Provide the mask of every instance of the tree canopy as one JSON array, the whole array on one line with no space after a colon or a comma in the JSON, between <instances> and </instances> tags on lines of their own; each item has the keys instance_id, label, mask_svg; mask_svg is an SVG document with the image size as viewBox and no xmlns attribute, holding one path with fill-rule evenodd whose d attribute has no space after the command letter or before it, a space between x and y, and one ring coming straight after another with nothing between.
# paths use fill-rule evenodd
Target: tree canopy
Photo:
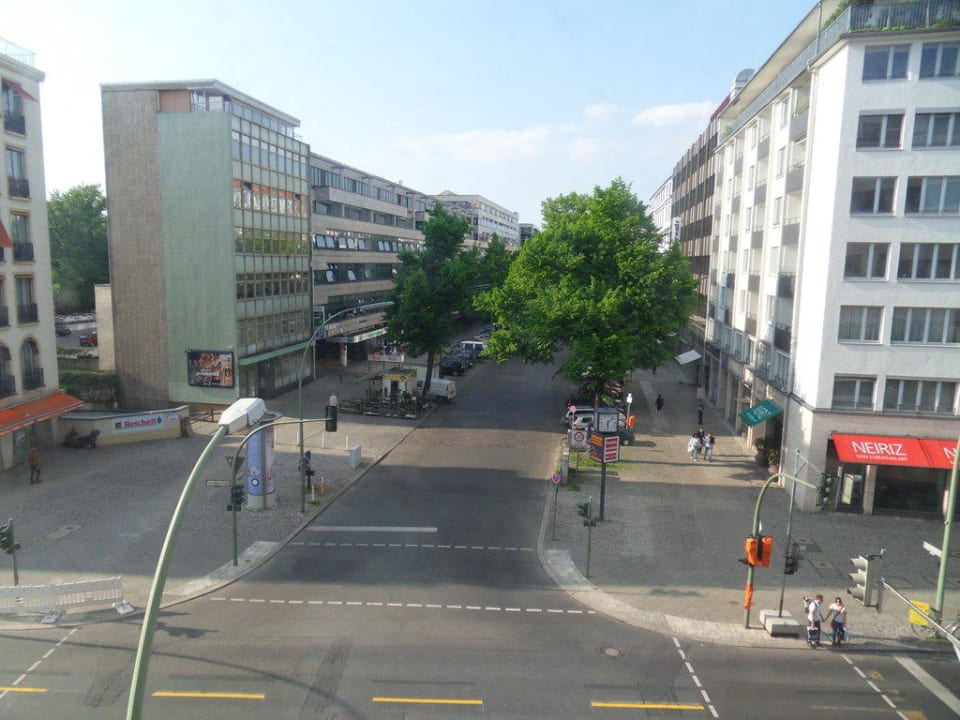
<instances>
[{"instance_id":1,"label":"tree canopy","mask_svg":"<svg viewBox=\"0 0 960 720\"><path fill-rule=\"evenodd\" d=\"M642 204L622 179L616 179L606 188L596 187L591 195L574 193L547 200L542 205L544 224L542 231L525 243L513 261L503 285L493 289L479 299L480 304L493 313L498 326L488 345L488 352L501 361L515 355L527 362L552 363L560 351L567 351L558 373L576 383L589 376L597 393L606 379L619 379L637 367L653 368L667 361L672 354L673 336L688 320L697 287L677 243L661 250L661 236Z\"/></svg>"},{"instance_id":2,"label":"tree canopy","mask_svg":"<svg viewBox=\"0 0 960 720\"><path fill-rule=\"evenodd\" d=\"M109 270L106 211L106 200L98 185L79 185L64 193L54 190L48 202L48 211L52 273L56 309L60 312L91 310L95 307L94 285L109 282Z\"/></svg>"}]
</instances>

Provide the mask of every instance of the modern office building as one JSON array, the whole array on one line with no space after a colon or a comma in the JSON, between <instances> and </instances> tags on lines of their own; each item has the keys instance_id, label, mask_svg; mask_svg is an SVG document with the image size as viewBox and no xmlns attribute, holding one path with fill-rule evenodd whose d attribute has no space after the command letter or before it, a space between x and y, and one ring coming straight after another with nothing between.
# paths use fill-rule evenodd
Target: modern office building
<instances>
[{"instance_id":1,"label":"modern office building","mask_svg":"<svg viewBox=\"0 0 960 720\"><path fill-rule=\"evenodd\" d=\"M269 398L296 384L298 366L312 333L309 147L297 134L299 120L216 80L102 85L102 102L115 358L125 408L153 408L178 403L225 405L245 396Z\"/></svg>"},{"instance_id":2,"label":"modern office building","mask_svg":"<svg viewBox=\"0 0 960 720\"><path fill-rule=\"evenodd\" d=\"M362 356L363 346L386 333L383 310L365 311L363 307L385 301L399 266L397 253L403 250L418 250L423 242L422 224L433 202L424 194L370 173L313 153L310 158L311 231L313 248L312 273L314 323L327 322L318 351L347 356L351 350L358 356Z\"/></svg>"},{"instance_id":3,"label":"modern office building","mask_svg":"<svg viewBox=\"0 0 960 720\"><path fill-rule=\"evenodd\" d=\"M960 424L960 63L960 6L953 1L850 4L824 0L811 10L719 115L714 219L716 249L712 256L707 313L708 399L751 440L762 440L779 455L782 470L817 486L821 472L839 475L838 490L828 506L854 512L941 513ZM739 413L768 400L768 419L750 428ZM814 508L816 492L798 484L798 502L805 510Z\"/></svg>"},{"instance_id":4,"label":"modern office building","mask_svg":"<svg viewBox=\"0 0 960 720\"><path fill-rule=\"evenodd\" d=\"M648 213L659 231L661 238L661 247L666 248L674 237L673 194L674 179L671 175L656 190L648 202Z\"/></svg>"},{"instance_id":5,"label":"modern office building","mask_svg":"<svg viewBox=\"0 0 960 720\"><path fill-rule=\"evenodd\" d=\"M533 223L519 223L519 238L521 246L539 232L539 230Z\"/></svg>"},{"instance_id":6,"label":"modern office building","mask_svg":"<svg viewBox=\"0 0 960 720\"><path fill-rule=\"evenodd\" d=\"M520 246L519 214L508 210L481 195L462 195L446 190L438 195L432 196L432 200L439 202L455 212L459 211L466 216L471 225L470 234L464 245L485 247L496 234L511 252L517 250Z\"/></svg>"},{"instance_id":7,"label":"modern office building","mask_svg":"<svg viewBox=\"0 0 960 720\"><path fill-rule=\"evenodd\" d=\"M0 98L3 181L0 185L0 469L24 462L32 446L40 447L58 442L66 432L58 430L57 417L83 406L82 402L59 391L46 191L44 177L39 86L45 75L34 66L34 54L0 38Z\"/></svg>"}]
</instances>

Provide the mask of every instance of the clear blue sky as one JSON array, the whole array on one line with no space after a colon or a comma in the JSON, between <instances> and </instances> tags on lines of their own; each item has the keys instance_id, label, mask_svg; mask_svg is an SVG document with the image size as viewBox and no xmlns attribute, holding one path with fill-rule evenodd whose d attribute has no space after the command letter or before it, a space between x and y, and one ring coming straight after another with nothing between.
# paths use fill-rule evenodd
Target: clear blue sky
<instances>
[{"instance_id":1,"label":"clear blue sky","mask_svg":"<svg viewBox=\"0 0 960 720\"><path fill-rule=\"evenodd\" d=\"M547 197L590 190L622 176L646 202L701 130L741 69L759 67L816 4L814 0L577 0L409 0L276 0L272 1L174 0L154 4L133 0L0 0L0 36L35 53L36 67L47 74L41 88L47 193L104 180L99 84L104 83L216 78L301 120L301 134L314 151L432 195L446 189L465 194L479 193L520 214L522 222L540 223L540 203Z\"/></svg>"}]
</instances>

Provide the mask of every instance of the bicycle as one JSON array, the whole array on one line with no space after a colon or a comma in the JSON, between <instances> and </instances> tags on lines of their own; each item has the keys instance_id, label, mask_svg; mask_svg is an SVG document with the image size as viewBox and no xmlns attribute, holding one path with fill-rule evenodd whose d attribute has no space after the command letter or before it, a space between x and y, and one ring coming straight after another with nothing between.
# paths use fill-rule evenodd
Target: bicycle
<instances>
[{"instance_id":1,"label":"bicycle","mask_svg":"<svg viewBox=\"0 0 960 720\"><path fill-rule=\"evenodd\" d=\"M931 624L924 616L912 609L909 612L909 618L912 631L919 637L925 639L930 639L942 636L939 630ZM960 612L958 612L957 617L948 623L942 625L946 633L960 640ZM916 609L930 616L929 604L920 602L913 602Z\"/></svg>"}]
</instances>

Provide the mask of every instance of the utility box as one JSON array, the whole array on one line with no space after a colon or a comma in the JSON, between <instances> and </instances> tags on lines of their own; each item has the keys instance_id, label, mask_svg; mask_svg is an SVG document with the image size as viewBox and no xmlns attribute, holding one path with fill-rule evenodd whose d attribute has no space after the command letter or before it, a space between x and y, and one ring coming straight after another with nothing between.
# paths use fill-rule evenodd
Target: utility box
<instances>
[{"instance_id":1,"label":"utility box","mask_svg":"<svg viewBox=\"0 0 960 720\"><path fill-rule=\"evenodd\" d=\"M349 448L348 464L351 469L357 469L361 464L361 444L356 444Z\"/></svg>"}]
</instances>

